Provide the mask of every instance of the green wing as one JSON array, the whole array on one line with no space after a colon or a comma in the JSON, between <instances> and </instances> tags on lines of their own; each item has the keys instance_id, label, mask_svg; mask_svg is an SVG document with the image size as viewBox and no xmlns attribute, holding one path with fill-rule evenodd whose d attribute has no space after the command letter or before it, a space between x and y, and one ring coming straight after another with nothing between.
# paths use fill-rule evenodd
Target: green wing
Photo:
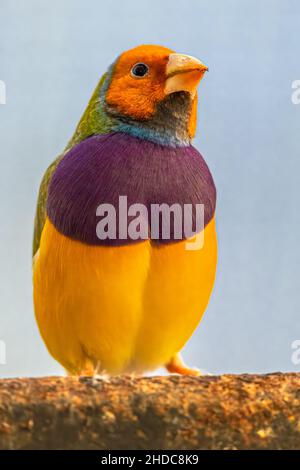
<instances>
[{"instance_id":1,"label":"green wing","mask_svg":"<svg viewBox=\"0 0 300 470\"><path fill-rule=\"evenodd\" d=\"M42 181L40 185L37 204L34 225L33 250L33 256L35 255L39 248L42 231L45 223L46 215L46 208L49 184L53 173L63 155L60 155L47 169L43 177Z\"/></svg>"},{"instance_id":2,"label":"green wing","mask_svg":"<svg viewBox=\"0 0 300 470\"><path fill-rule=\"evenodd\" d=\"M100 98L100 91L105 81L107 74L104 74L100 80L78 125L73 136L69 142L63 154L56 158L48 168L44 175L40 186L37 204L34 226L33 249L33 256L35 255L39 248L41 236L45 222L46 216L46 208L49 184L52 176L59 162L66 152L74 146L91 135L108 133L111 128L111 120L105 113L102 106Z\"/></svg>"}]
</instances>

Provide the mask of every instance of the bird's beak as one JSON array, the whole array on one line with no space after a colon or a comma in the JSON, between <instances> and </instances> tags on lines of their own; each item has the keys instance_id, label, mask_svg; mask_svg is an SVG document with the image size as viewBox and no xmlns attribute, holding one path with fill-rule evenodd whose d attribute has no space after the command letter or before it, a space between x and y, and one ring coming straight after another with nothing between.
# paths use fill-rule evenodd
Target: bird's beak
<instances>
[{"instance_id":1,"label":"bird's beak","mask_svg":"<svg viewBox=\"0 0 300 470\"><path fill-rule=\"evenodd\" d=\"M204 65L201 61L191 56L173 53L169 55L169 59L166 68L166 78L165 93L166 95L180 91L186 91L190 93L193 98L195 94L197 87L205 72L208 71L208 67Z\"/></svg>"}]
</instances>

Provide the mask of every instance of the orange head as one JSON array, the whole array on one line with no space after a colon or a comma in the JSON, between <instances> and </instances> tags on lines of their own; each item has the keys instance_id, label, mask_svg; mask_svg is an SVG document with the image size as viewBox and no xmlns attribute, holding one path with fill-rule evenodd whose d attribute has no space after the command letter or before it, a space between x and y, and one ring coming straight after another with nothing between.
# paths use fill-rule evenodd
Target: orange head
<instances>
[{"instance_id":1,"label":"orange head","mask_svg":"<svg viewBox=\"0 0 300 470\"><path fill-rule=\"evenodd\" d=\"M197 109L197 86L208 69L202 62L195 58L187 55L174 53L171 49L165 47L153 45L142 45L122 53L112 65L101 81L97 88L78 128L76 141L81 140L84 135L113 131L129 133L138 137L169 145L188 145L195 134ZM99 107L99 94L100 98L100 110Z\"/></svg>"}]
</instances>

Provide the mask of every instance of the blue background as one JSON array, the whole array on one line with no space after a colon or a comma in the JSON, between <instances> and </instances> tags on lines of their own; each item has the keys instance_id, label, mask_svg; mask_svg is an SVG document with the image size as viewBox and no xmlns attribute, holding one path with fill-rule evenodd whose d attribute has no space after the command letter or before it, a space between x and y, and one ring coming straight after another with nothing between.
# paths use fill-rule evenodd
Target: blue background
<instances>
[{"instance_id":1,"label":"blue background","mask_svg":"<svg viewBox=\"0 0 300 470\"><path fill-rule=\"evenodd\" d=\"M200 85L198 133L195 144L204 156L214 176L218 192L217 214L219 246L219 264L215 289L203 321L185 348L184 355L187 362L214 373L300 370L300 366L291 363L291 341L300 338L299 294L300 290L300 258L299 239L300 105L291 104L292 82L300 78L299 44L300 28L300 3L296 0L175 0L134 0L107 2L95 0L0 0L0 79L5 81L7 89L7 104L0 107L1 204L0 248L1 254L0 277L0 339L6 343L7 363L0 366L0 376L56 374L63 372L59 365L49 356L39 336L33 315L31 277L31 247L34 211L39 182L46 167L64 148L100 76L120 52L142 43L156 43L198 57L209 66L210 71Z\"/></svg>"}]
</instances>

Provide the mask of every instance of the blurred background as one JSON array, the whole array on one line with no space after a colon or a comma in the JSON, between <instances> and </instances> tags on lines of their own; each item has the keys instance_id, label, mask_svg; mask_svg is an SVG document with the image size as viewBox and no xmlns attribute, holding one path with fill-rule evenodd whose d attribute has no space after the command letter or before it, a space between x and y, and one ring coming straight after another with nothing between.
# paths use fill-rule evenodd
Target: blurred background
<instances>
[{"instance_id":1,"label":"blurred background","mask_svg":"<svg viewBox=\"0 0 300 470\"><path fill-rule=\"evenodd\" d=\"M6 84L6 104L0 104L0 153L1 157L0 196L1 223L0 228L0 342L6 353L5 364L0 364L0 377L62 374L63 370L49 355L39 335L33 314L31 275L31 249L34 213L39 183L46 167L63 150L101 75L122 51L142 43L162 44L177 51L196 56L208 65L210 71L200 85L198 130L195 144L207 161L214 177L218 192L217 215L219 246L219 260L216 284L208 309L199 327L184 349L184 356L189 365L197 366L212 373L241 372L300 371L300 365L292 362L292 342L300 338L300 319L299 304L300 282L299 204L300 142L300 106L292 103L292 82L300 78L299 46L300 3L296 0L163 0L134 0L107 2L96 0L0 0L0 79Z\"/></svg>"}]
</instances>

